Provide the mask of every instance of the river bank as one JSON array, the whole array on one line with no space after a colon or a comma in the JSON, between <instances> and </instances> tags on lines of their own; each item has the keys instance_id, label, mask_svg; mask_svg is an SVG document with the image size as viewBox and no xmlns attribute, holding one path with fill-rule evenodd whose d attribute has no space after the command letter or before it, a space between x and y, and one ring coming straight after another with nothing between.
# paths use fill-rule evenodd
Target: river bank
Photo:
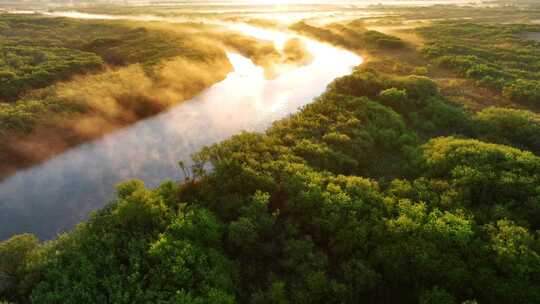
<instances>
[{"instance_id":1,"label":"river bank","mask_svg":"<svg viewBox=\"0 0 540 304\"><path fill-rule=\"evenodd\" d=\"M274 44L274 34L260 36L256 28L232 23L201 24L185 23L184 19L143 16L118 16L96 15L68 12L39 15L3 16L10 26L1 33L13 40L13 44L22 43L15 39L43 23L49 24L50 30L33 48L34 55L43 57L41 44L54 45L56 36L66 36L66 42L57 47L62 50L84 51L85 56L95 56L97 69L82 68L48 81L22 78L12 66L6 66L7 72L15 75L22 84L8 101L0 104L0 138L5 144L0 147L0 181L21 169L37 165L78 145L98 139L105 135L165 111L179 103L192 98L225 78L233 70L225 51L237 52L251 59L255 64L264 68L266 77L273 77L283 71L308 64L311 58L300 38L290 34L284 35ZM29 62L35 70L44 69L51 65L49 58L40 65ZM44 71L49 79L59 71L52 68ZM62 66L67 59L59 58L57 65ZM87 33L84 38L79 38L78 30ZM15 30L17 23L27 24ZM39 83L35 88L27 84ZM10 87L3 88L5 93Z\"/></svg>"},{"instance_id":2,"label":"river bank","mask_svg":"<svg viewBox=\"0 0 540 304\"><path fill-rule=\"evenodd\" d=\"M195 97L170 108L166 111L109 134L99 139L78 146L38 166L21 171L0 183L0 223L6 223L0 227L1 239L17 233L32 232L44 239L49 239L61 232L70 230L78 223L87 218L90 212L101 208L113 197L115 184L127 179L139 178L151 185L156 185L164 178L183 179L177 162L184 159L189 167L190 155L205 146L218 142L243 131L262 131L274 122L296 111L322 93L335 78L349 74L353 68L363 61L360 57L350 52L292 34L261 29L246 25L231 25L231 29L257 39L270 41L281 49L291 38L301 38L312 58L308 63L281 70L275 77L267 78L267 68L254 64L253 60L237 53L228 53L227 57L232 66L232 70L223 81L219 82ZM30 183L33 190L27 190Z\"/></svg>"}]
</instances>

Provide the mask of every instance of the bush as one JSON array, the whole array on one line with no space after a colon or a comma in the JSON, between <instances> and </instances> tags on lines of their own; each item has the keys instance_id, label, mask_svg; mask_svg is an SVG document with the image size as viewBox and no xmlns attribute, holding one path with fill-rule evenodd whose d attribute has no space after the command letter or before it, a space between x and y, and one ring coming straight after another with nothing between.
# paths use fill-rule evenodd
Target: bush
<instances>
[{"instance_id":1,"label":"bush","mask_svg":"<svg viewBox=\"0 0 540 304\"><path fill-rule=\"evenodd\" d=\"M528 80L523 79L519 79L504 87L503 94L510 99L516 102L525 103L536 106L540 105L540 81Z\"/></svg>"},{"instance_id":2,"label":"bush","mask_svg":"<svg viewBox=\"0 0 540 304\"><path fill-rule=\"evenodd\" d=\"M478 112L474 117L474 126L477 136L486 140L492 142L510 145L536 153L540 155L540 116L530 111L505 108L490 107Z\"/></svg>"}]
</instances>

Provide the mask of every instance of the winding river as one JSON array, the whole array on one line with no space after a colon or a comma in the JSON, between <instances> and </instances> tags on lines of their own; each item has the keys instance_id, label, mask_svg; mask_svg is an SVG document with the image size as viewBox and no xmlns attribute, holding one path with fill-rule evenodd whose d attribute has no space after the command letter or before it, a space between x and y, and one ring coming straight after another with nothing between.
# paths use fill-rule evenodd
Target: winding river
<instances>
[{"instance_id":1,"label":"winding river","mask_svg":"<svg viewBox=\"0 0 540 304\"><path fill-rule=\"evenodd\" d=\"M218 142L242 131L262 131L274 121L293 113L322 93L333 79L350 73L353 67L361 63L362 59L353 53L302 37L314 59L307 65L285 72L270 80L265 78L263 69L239 54L231 53L226 54L235 69L223 81L214 85L193 99L179 104L168 111L110 134L98 140L80 145L40 165L19 172L0 184L0 240L19 233L34 233L42 239L50 239L60 233L74 228L76 224L88 217L91 212L102 207L113 198L116 184L127 179L141 179L150 187L155 187L165 179L178 180L182 178L178 165L179 160L189 161L190 155L205 146ZM261 29L242 24L230 24L230 28L260 39L271 40L278 46L292 38L292 34ZM122 18L77 14L70 17L86 18Z\"/></svg>"}]
</instances>

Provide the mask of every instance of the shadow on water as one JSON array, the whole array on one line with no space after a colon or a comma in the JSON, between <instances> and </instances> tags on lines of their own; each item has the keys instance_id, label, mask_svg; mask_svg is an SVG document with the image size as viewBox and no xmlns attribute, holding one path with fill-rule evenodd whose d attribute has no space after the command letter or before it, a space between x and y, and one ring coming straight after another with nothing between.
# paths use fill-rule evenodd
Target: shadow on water
<instances>
[{"instance_id":1,"label":"shadow on water","mask_svg":"<svg viewBox=\"0 0 540 304\"><path fill-rule=\"evenodd\" d=\"M95 141L78 146L41 165L17 173L0 184L0 239L4 239L14 234L28 232L33 233L44 239L49 239L64 231L70 230L80 221L86 219L91 211L101 208L114 197L114 185L127 179L137 178L145 181L148 186L154 187L167 178L177 180L182 178L177 164L179 160L188 160L190 155L204 146L218 142L242 131L262 131L274 121L284 117L311 101L325 90L327 84L337 77L350 73L352 68L362 62L361 58L349 52L306 39L309 50L315 59L307 65L286 71L273 80L265 79L263 69L254 65L250 60L234 53L229 53L228 57L235 69L225 79L193 99L177 105L169 111L140 122ZM252 28L250 34L256 36L260 34L278 44L284 39L278 35L289 35L256 31ZM244 28L236 29L249 32Z\"/></svg>"}]
</instances>

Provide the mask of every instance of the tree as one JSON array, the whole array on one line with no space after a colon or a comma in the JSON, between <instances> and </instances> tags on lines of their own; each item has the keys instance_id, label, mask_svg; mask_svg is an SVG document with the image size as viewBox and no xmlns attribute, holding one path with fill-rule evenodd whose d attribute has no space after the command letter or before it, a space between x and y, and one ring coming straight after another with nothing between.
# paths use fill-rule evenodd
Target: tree
<instances>
[{"instance_id":1,"label":"tree","mask_svg":"<svg viewBox=\"0 0 540 304\"><path fill-rule=\"evenodd\" d=\"M0 300L4 299L12 301L22 301L24 298L24 294L28 292L28 288L30 288L35 278L34 268L39 258L39 245L38 240L34 235L26 234L20 234L0 243Z\"/></svg>"},{"instance_id":2,"label":"tree","mask_svg":"<svg viewBox=\"0 0 540 304\"><path fill-rule=\"evenodd\" d=\"M492 142L509 145L522 149L528 150L536 154L540 154L540 115L534 113L529 111L506 108L489 107L477 113L474 117L474 128L477 136L487 141Z\"/></svg>"}]
</instances>

